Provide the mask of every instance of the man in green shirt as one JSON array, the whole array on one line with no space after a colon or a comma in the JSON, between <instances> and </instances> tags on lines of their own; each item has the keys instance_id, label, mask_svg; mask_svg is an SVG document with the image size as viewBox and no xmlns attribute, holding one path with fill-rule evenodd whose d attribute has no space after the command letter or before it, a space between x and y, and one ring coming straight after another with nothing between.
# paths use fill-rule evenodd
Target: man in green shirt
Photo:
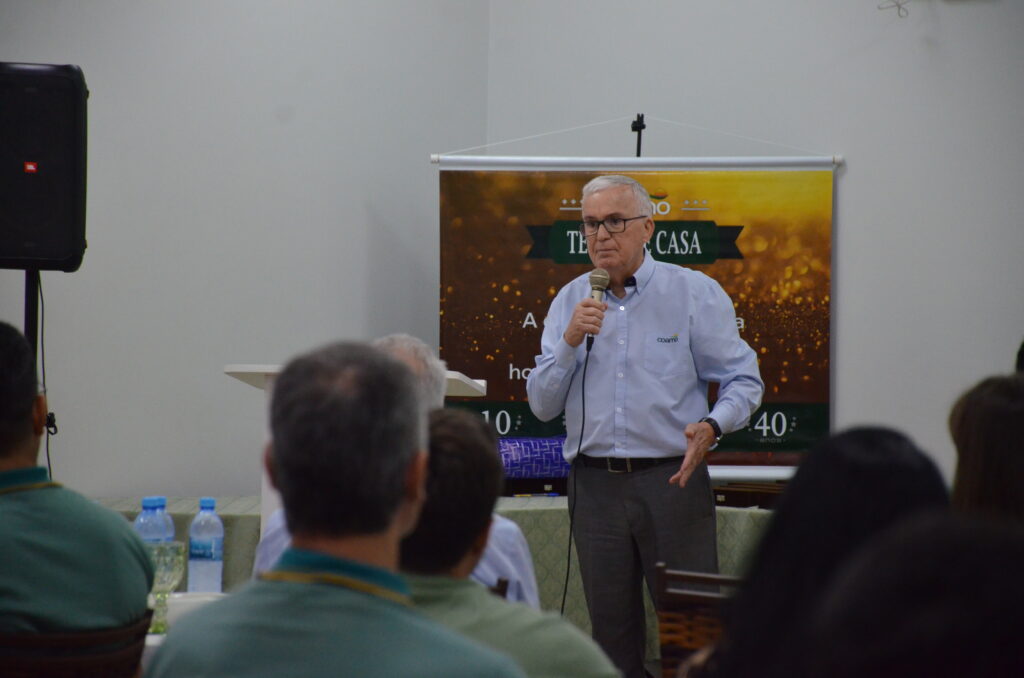
<instances>
[{"instance_id":1,"label":"man in green shirt","mask_svg":"<svg viewBox=\"0 0 1024 678\"><path fill-rule=\"evenodd\" d=\"M435 623L412 608L405 583L397 574L399 541L414 527L423 501L426 469L426 411L409 367L362 343L337 343L293 359L275 381L271 405L271 440L264 459L271 479L281 493L292 544L271 569L239 591L184 618L173 627L147 671L147 678L191 678L196 676L275 678L432 676L437 678L512 677L522 676L514 662Z\"/></svg>"},{"instance_id":2,"label":"man in green shirt","mask_svg":"<svg viewBox=\"0 0 1024 678\"><path fill-rule=\"evenodd\" d=\"M45 467L36 466L47 414L46 396L39 393L33 351L23 335L9 324L0 321L0 633L23 633L113 629L138 621L147 611L147 597L153 581L153 567L143 544L123 517L52 481Z\"/></svg>"},{"instance_id":3,"label":"man in green shirt","mask_svg":"<svg viewBox=\"0 0 1024 678\"><path fill-rule=\"evenodd\" d=\"M481 417L463 410L451 409L432 411L430 420L427 498L416 530L402 542L400 564L407 576L415 605L429 616L443 624L515 659L529 677L563 676L603 678L619 676L619 672L591 638L556 614L541 612L522 604L507 602L469 578L487 544L492 512L503 483L503 468L497 452L497 439L493 429Z\"/></svg>"}]
</instances>

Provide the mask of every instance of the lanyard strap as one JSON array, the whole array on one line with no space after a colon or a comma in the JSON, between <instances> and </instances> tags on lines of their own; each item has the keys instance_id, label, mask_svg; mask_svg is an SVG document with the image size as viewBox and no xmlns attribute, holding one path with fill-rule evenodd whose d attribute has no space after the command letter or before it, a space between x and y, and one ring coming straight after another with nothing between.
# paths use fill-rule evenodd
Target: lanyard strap
<instances>
[{"instance_id":1,"label":"lanyard strap","mask_svg":"<svg viewBox=\"0 0 1024 678\"><path fill-rule=\"evenodd\" d=\"M316 583L342 587L347 588L383 598L408 607L412 606L411 600L405 595L384 587L366 582L352 577L337 574L320 572L300 572L285 570L272 570L261 574L260 579L268 581L303 583L311 584Z\"/></svg>"},{"instance_id":2,"label":"lanyard strap","mask_svg":"<svg viewBox=\"0 0 1024 678\"><path fill-rule=\"evenodd\" d=\"M63 487L60 483L49 481L40 482L22 485L18 485L0 489L0 495L24 491L47 488L48 487Z\"/></svg>"}]
</instances>

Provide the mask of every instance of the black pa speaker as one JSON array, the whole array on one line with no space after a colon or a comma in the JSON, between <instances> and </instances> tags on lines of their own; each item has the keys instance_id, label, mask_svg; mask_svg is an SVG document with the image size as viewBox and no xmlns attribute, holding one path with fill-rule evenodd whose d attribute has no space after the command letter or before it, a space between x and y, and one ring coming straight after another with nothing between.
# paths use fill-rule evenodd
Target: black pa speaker
<instances>
[{"instance_id":1,"label":"black pa speaker","mask_svg":"<svg viewBox=\"0 0 1024 678\"><path fill-rule=\"evenodd\" d=\"M86 101L88 93L82 71L77 66L0 63L0 268L76 271L81 263L85 248L86 148Z\"/></svg>"}]
</instances>

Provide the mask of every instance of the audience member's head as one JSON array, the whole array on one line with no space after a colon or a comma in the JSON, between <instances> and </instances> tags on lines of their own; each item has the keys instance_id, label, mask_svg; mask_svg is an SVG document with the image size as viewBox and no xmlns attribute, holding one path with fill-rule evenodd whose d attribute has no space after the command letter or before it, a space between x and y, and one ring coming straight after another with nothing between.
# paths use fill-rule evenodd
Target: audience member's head
<instances>
[{"instance_id":1,"label":"audience member's head","mask_svg":"<svg viewBox=\"0 0 1024 678\"><path fill-rule=\"evenodd\" d=\"M952 498L953 507L959 511L1010 519L1024 524L1024 431L1020 427L1024 419L1024 372L1011 375L987 378L965 393L952 408L949 425L958 456Z\"/></svg>"},{"instance_id":2,"label":"audience member's head","mask_svg":"<svg viewBox=\"0 0 1024 678\"><path fill-rule=\"evenodd\" d=\"M1024 579L1019 575L1024 558L1024 535L1019 526L945 514L918 517L902 523L877 538L841 569L810 619L808 638L802 650L807 659L806 675L825 678L904 678L908 676L961 676L1012 677L1024 675L1024 650L1019 637L1024 621Z\"/></svg>"},{"instance_id":3,"label":"audience member's head","mask_svg":"<svg viewBox=\"0 0 1024 678\"><path fill-rule=\"evenodd\" d=\"M24 335L10 324L0 321L0 458L10 461L34 465L46 410L44 396L39 393L33 352Z\"/></svg>"},{"instance_id":4,"label":"audience member's head","mask_svg":"<svg viewBox=\"0 0 1024 678\"><path fill-rule=\"evenodd\" d=\"M822 592L827 581L843 561L872 536L914 512L948 505L947 489L934 463L902 434L885 428L857 428L829 437L809 451L779 501L727 620L722 645L712 665L720 667L721 675L784 675L791 667L777 660L785 655L785 644L792 642L791 631L803 618Z\"/></svg>"},{"instance_id":5,"label":"audience member's head","mask_svg":"<svg viewBox=\"0 0 1024 678\"><path fill-rule=\"evenodd\" d=\"M418 338L407 334L398 333L384 336L372 342L373 346L402 361L412 369L416 376L421 392L421 396L428 410L444 407L446 388L446 364L436 356L433 350L424 342Z\"/></svg>"},{"instance_id":6,"label":"audience member's head","mask_svg":"<svg viewBox=\"0 0 1024 678\"><path fill-rule=\"evenodd\" d=\"M403 570L419 574L452 574L468 576L486 545L491 516L504 482L503 466L498 453L498 439L493 427L481 417L466 410L442 409L430 413L427 497L415 530L402 541L400 563Z\"/></svg>"},{"instance_id":7,"label":"audience member's head","mask_svg":"<svg viewBox=\"0 0 1024 678\"><path fill-rule=\"evenodd\" d=\"M1019 373L1024 371L1024 342L1023 340L1020 347L1018 350L1016 361L1016 371Z\"/></svg>"},{"instance_id":8,"label":"audience member's head","mask_svg":"<svg viewBox=\"0 0 1024 678\"><path fill-rule=\"evenodd\" d=\"M290 530L293 535L340 537L381 533L390 528L403 507L404 531L412 528L423 488L410 486L415 475L412 471L426 449L426 417L413 374L405 364L368 345L342 342L326 346L291 360L274 383L271 407L271 435L268 469L282 497Z\"/></svg>"}]
</instances>

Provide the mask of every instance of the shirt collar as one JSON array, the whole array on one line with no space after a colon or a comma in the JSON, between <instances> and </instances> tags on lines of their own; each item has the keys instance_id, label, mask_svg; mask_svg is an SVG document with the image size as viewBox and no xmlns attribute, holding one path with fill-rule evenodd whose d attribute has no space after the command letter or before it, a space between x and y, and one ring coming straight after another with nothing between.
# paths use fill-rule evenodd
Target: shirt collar
<instances>
[{"instance_id":1,"label":"shirt collar","mask_svg":"<svg viewBox=\"0 0 1024 678\"><path fill-rule=\"evenodd\" d=\"M639 268L632 277L635 282L636 291L641 294L650 281L655 271L655 263L649 252L645 248L643 262Z\"/></svg>"},{"instance_id":2,"label":"shirt collar","mask_svg":"<svg viewBox=\"0 0 1024 678\"><path fill-rule=\"evenodd\" d=\"M406 583L400 576L387 570L348 559L342 559L319 552L295 548L288 548L273 569L279 571L335 574L359 579L404 595L409 593Z\"/></svg>"},{"instance_id":3,"label":"shirt collar","mask_svg":"<svg viewBox=\"0 0 1024 678\"><path fill-rule=\"evenodd\" d=\"M17 486L44 483L49 481L48 470L44 467L37 466L10 470L11 471L0 472L0 489Z\"/></svg>"},{"instance_id":4,"label":"shirt collar","mask_svg":"<svg viewBox=\"0 0 1024 678\"><path fill-rule=\"evenodd\" d=\"M433 598L444 599L464 593L473 594L481 590L486 591L482 585L472 579L451 577L446 575L423 575L403 572L412 593L413 598L418 602Z\"/></svg>"}]
</instances>

